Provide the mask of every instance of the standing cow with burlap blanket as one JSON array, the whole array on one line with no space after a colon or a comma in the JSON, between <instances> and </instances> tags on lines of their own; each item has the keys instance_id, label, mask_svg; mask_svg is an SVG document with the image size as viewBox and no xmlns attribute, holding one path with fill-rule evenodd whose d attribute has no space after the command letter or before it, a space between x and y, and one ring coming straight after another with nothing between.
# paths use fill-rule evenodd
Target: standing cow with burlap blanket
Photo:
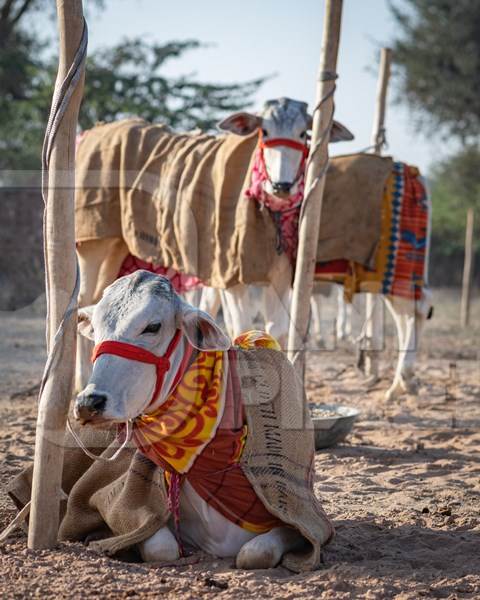
<instances>
[{"instance_id":1,"label":"standing cow with burlap blanket","mask_svg":"<svg viewBox=\"0 0 480 600\"><path fill-rule=\"evenodd\" d=\"M287 213L295 218L303 196L304 167L311 119L305 103L284 98L268 102L260 116L239 112L221 122L220 128L231 133L226 135L178 134L161 125L152 125L140 120L129 120L97 127L82 136L77 152L76 235L81 274L80 306L85 306L98 300L104 288L119 275L129 273L133 262L162 274L179 273L177 291L184 291L200 280L206 285L225 290L237 333L251 326L249 303L244 302L246 284L257 283L266 284L266 303L275 310L288 300L292 272L291 253L285 251L290 241L281 222ZM87 362L88 350L78 348L77 390L81 388L89 374ZM335 121L331 135L332 141L352 138L351 134ZM268 203L267 198L277 198L275 205ZM273 317L272 324L280 322L280 318Z\"/></svg>"}]
</instances>

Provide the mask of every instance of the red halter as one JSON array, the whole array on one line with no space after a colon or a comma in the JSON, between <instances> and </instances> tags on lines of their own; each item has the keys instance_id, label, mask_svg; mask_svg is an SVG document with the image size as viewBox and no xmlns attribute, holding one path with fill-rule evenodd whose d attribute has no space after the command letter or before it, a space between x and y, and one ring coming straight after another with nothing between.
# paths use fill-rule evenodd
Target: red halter
<instances>
[{"instance_id":1,"label":"red halter","mask_svg":"<svg viewBox=\"0 0 480 600\"><path fill-rule=\"evenodd\" d=\"M260 128L259 133L259 146L262 150L269 147L284 146L294 149L301 152L305 158L308 156L309 150L308 146L304 143L299 142L291 139L285 138L274 138L265 140L263 136L262 130Z\"/></svg>"},{"instance_id":2,"label":"red halter","mask_svg":"<svg viewBox=\"0 0 480 600\"><path fill-rule=\"evenodd\" d=\"M94 347L91 359L92 363L102 354L109 354L119 356L127 359L154 365L156 368L156 385L151 399L148 406L154 402L162 387L166 373L170 370L170 358L178 344L182 334L181 330L177 330L166 351L163 356L158 356L153 353L138 346L124 342L108 340L100 343ZM180 369L177 376L181 374L182 369ZM192 352L186 352L186 356Z\"/></svg>"}]
</instances>

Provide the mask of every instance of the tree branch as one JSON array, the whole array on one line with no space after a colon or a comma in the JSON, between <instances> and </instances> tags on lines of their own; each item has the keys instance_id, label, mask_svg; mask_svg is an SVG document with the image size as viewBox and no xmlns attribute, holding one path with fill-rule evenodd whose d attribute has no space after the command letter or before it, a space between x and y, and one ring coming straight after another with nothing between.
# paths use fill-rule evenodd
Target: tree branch
<instances>
[{"instance_id":1,"label":"tree branch","mask_svg":"<svg viewBox=\"0 0 480 600\"><path fill-rule=\"evenodd\" d=\"M0 21L7 21L9 18L13 5L16 1L17 0L5 0L0 12Z\"/></svg>"},{"instance_id":2,"label":"tree branch","mask_svg":"<svg viewBox=\"0 0 480 600\"><path fill-rule=\"evenodd\" d=\"M28 9L34 1L35 0L24 0L23 4L20 8L17 13L11 20L12 25L16 25L23 15Z\"/></svg>"}]
</instances>

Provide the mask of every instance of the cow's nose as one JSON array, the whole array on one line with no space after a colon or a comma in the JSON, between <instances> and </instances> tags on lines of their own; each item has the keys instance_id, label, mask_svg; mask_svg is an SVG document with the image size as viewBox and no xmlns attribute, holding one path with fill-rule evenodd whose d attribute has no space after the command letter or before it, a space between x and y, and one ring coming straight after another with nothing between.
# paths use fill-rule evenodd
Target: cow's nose
<instances>
[{"instance_id":1,"label":"cow's nose","mask_svg":"<svg viewBox=\"0 0 480 600\"><path fill-rule=\"evenodd\" d=\"M85 420L90 418L94 415L103 412L105 408L107 400L107 396L100 393L89 393L89 394L82 396L77 400L76 407L76 415L78 419Z\"/></svg>"},{"instance_id":2,"label":"cow's nose","mask_svg":"<svg viewBox=\"0 0 480 600\"><path fill-rule=\"evenodd\" d=\"M292 187L292 183L288 182L274 182L276 183L272 183L273 190L278 193L288 193Z\"/></svg>"}]
</instances>

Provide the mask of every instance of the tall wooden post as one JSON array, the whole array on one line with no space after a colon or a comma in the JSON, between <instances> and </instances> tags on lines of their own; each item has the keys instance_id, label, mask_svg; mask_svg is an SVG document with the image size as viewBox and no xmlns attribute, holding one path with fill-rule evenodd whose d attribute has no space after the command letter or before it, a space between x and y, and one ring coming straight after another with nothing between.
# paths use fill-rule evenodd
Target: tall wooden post
<instances>
[{"instance_id":1,"label":"tall wooden post","mask_svg":"<svg viewBox=\"0 0 480 600\"><path fill-rule=\"evenodd\" d=\"M385 129L387 97L392 51L388 48L382 48L381 53L375 110L371 142L374 154L381 155L383 147L385 143ZM367 322L365 328L366 342L364 366L365 375L371 379L371 383L375 382L378 378L378 361L375 355L381 348L375 347L375 341L381 339L383 326L382 319L382 307L375 296L371 293L367 293L365 310Z\"/></svg>"},{"instance_id":2,"label":"tall wooden post","mask_svg":"<svg viewBox=\"0 0 480 600\"><path fill-rule=\"evenodd\" d=\"M299 224L299 238L298 251L293 289L292 308L288 342L289 358L294 362L298 374L303 378L305 355L305 343L308 327L311 297L316 259L322 201L325 183L325 174L328 163L328 145L333 117L334 105L333 95L335 88L336 69L339 44L343 0L325 0L325 14L319 72L316 95L316 108L313 117L311 148L307 165L305 193Z\"/></svg>"},{"instance_id":3,"label":"tall wooden post","mask_svg":"<svg viewBox=\"0 0 480 600\"><path fill-rule=\"evenodd\" d=\"M71 399L75 360L76 314L70 314L58 343L58 358L47 380L39 401L28 542L29 549L51 548L57 542L65 428L69 405ZM54 344L54 336L65 314L75 288L76 272L74 217L74 176L75 142L78 113L83 87L83 65L82 74L57 131L50 156L49 166L45 229L45 251L47 279L48 317L48 345L50 351ZM82 0L57 0L57 11L60 42L57 85L65 79L77 52L84 29Z\"/></svg>"},{"instance_id":4,"label":"tall wooden post","mask_svg":"<svg viewBox=\"0 0 480 600\"><path fill-rule=\"evenodd\" d=\"M381 155L383 146L385 142L386 101L390 74L392 52L391 48L381 48L380 62L375 111L371 143L375 154Z\"/></svg>"},{"instance_id":5,"label":"tall wooden post","mask_svg":"<svg viewBox=\"0 0 480 600\"><path fill-rule=\"evenodd\" d=\"M470 315L471 287L474 257L473 243L474 239L474 212L473 208L469 208L467 212L465 244L464 266L462 287L461 310L461 326L464 328L469 325Z\"/></svg>"}]
</instances>

